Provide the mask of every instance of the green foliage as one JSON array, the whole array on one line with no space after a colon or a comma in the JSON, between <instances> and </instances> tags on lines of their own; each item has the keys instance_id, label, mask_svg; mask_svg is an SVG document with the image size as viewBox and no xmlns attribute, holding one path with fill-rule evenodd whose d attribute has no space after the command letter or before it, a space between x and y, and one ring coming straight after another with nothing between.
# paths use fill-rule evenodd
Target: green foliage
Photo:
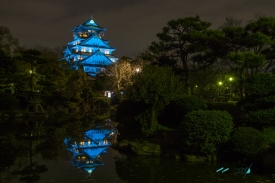
<instances>
[{"instance_id":1,"label":"green foliage","mask_svg":"<svg viewBox=\"0 0 275 183\"><path fill-rule=\"evenodd\" d=\"M65 84L66 85L66 89L70 91L74 91L77 92L75 91L81 92L84 87L86 83L86 76L84 72L80 70L76 70L78 71L72 71L70 75L68 77Z\"/></svg>"},{"instance_id":2,"label":"green foliage","mask_svg":"<svg viewBox=\"0 0 275 183\"><path fill-rule=\"evenodd\" d=\"M266 143L268 144L272 144L275 143L275 127L266 127L268 128L264 128L262 132L264 138Z\"/></svg>"},{"instance_id":3,"label":"green foliage","mask_svg":"<svg viewBox=\"0 0 275 183\"><path fill-rule=\"evenodd\" d=\"M187 113L193 111L203 110L207 108L207 105L205 101L201 98L194 96L187 96L187 95L183 97L176 100L171 101L169 105L166 106L162 114L161 116L160 114L159 120L160 124L167 126L171 128L178 128L179 125L182 120Z\"/></svg>"},{"instance_id":4,"label":"green foliage","mask_svg":"<svg viewBox=\"0 0 275 183\"><path fill-rule=\"evenodd\" d=\"M147 65L142 68L142 72L133 76L132 81L133 79L133 84L127 89L126 95L133 100L145 102L147 104L155 106L160 102L167 104L172 100L177 98L182 95L182 86L180 82L178 77L176 77L174 73L171 69L167 68L154 66L151 65Z\"/></svg>"},{"instance_id":5,"label":"green foliage","mask_svg":"<svg viewBox=\"0 0 275 183\"><path fill-rule=\"evenodd\" d=\"M270 74L266 73L262 73L262 74L255 75L246 80L245 86L247 91L247 96L250 97L256 98L260 97L269 96L270 94L274 94L275 88L275 75Z\"/></svg>"},{"instance_id":6,"label":"green foliage","mask_svg":"<svg viewBox=\"0 0 275 183\"><path fill-rule=\"evenodd\" d=\"M214 111L206 110L204 111L193 111L187 114L182 122L179 127L179 131L183 145L183 147L186 151L191 153L210 154L215 154L217 150L217 145L227 142L231 133L233 129L233 123L231 115L225 111Z\"/></svg>"},{"instance_id":7,"label":"green foliage","mask_svg":"<svg viewBox=\"0 0 275 183\"><path fill-rule=\"evenodd\" d=\"M78 103L82 102L82 97L81 99L80 95L78 91L76 94L75 92L75 95L70 98L70 101L74 103Z\"/></svg>"},{"instance_id":8,"label":"green foliage","mask_svg":"<svg viewBox=\"0 0 275 183\"><path fill-rule=\"evenodd\" d=\"M14 97L13 95L5 93L0 93L0 110L15 110L19 108L19 100Z\"/></svg>"},{"instance_id":9,"label":"green foliage","mask_svg":"<svg viewBox=\"0 0 275 183\"><path fill-rule=\"evenodd\" d=\"M95 97L93 101L93 104L97 107L102 108L106 108L110 107L110 99L109 99L106 97Z\"/></svg>"},{"instance_id":10,"label":"green foliage","mask_svg":"<svg viewBox=\"0 0 275 183\"><path fill-rule=\"evenodd\" d=\"M257 130L251 127L240 127L236 129L230 140L232 144L233 148L233 152L234 151L243 155L248 156L257 154L262 149L265 142L265 140L262 134Z\"/></svg>"},{"instance_id":11,"label":"green foliage","mask_svg":"<svg viewBox=\"0 0 275 183\"><path fill-rule=\"evenodd\" d=\"M196 71L213 63L216 59L224 54L224 44L223 40L225 39L223 33L218 30L210 30L211 23L209 22L202 21L198 15L194 17L188 17L172 20L167 23L167 26L162 29L162 32L157 34L159 41L157 42L152 42L148 50L153 54L154 62L159 65L169 65L173 67L181 70L181 73L184 73L186 90L185 90L187 95L191 95L190 81L190 71ZM192 67L190 63L194 63L197 67ZM182 67L178 67L179 61L181 66Z\"/></svg>"},{"instance_id":12,"label":"green foliage","mask_svg":"<svg viewBox=\"0 0 275 183\"><path fill-rule=\"evenodd\" d=\"M163 109L165 105L169 104L170 101L178 98L184 94L182 94L183 88L180 82L179 77L175 76L174 72L171 69L167 68L149 65L145 65L140 73L133 75L132 80L133 84L126 89L125 94L126 98L135 101L144 103L150 106L150 128L154 128L157 123L156 118L157 120L157 111Z\"/></svg>"},{"instance_id":13,"label":"green foliage","mask_svg":"<svg viewBox=\"0 0 275 183\"><path fill-rule=\"evenodd\" d=\"M155 131L157 129L152 129L150 128L150 124L147 122L150 121L150 111L148 110L146 111L145 111L141 113L136 116L135 116L134 120L138 123L139 123L141 127L141 131L142 135L147 136L148 136L152 135Z\"/></svg>"},{"instance_id":14,"label":"green foliage","mask_svg":"<svg viewBox=\"0 0 275 183\"><path fill-rule=\"evenodd\" d=\"M275 124L275 107L274 109L275 101L275 75L269 74L259 74L251 77L246 81L245 86L247 93L246 98L238 103L238 105L240 108L244 113L242 117L242 121L245 123L266 124L270 123L271 124Z\"/></svg>"},{"instance_id":15,"label":"green foliage","mask_svg":"<svg viewBox=\"0 0 275 183\"><path fill-rule=\"evenodd\" d=\"M112 89L113 82L113 78L103 73L102 73L95 75L95 80L93 86L93 90L96 91L101 91L99 92Z\"/></svg>"},{"instance_id":16,"label":"green foliage","mask_svg":"<svg viewBox=\"0 0 275 183\"><path fill-rule=\"evenodd\" d=\"M245 114L241 116L241 120L246 124L251 123L265 124L271 124L275 125L275 107L273 108L262 110L252 111Z\"/></svg>"},{"instance_id":17,"label":"green foliage","mask_svg":"<svg viewBox=\"0 0 275 183\"><path fill-rule=\"evenodd\" d=\"M17 38L13 37L13 36L9 28L2 26L0 26L0 48L5 54L9 56L14 55L16 51L18 51L19 46L19 42Z\"/></svg>"},{"instance_id":18,"label":"green foliage","mask_svg":"<svg viewBox=\"0 0 275 183\"><path fill-rule=\"evenodd\" d=\"M251 52L232 52L228 55L228 59L232 61L236 64L236 68L234 69L241 69L246 67L250 68L262 66L264 64L265 58L263 55L259 55Z\"/></svg>"}]
</instances>

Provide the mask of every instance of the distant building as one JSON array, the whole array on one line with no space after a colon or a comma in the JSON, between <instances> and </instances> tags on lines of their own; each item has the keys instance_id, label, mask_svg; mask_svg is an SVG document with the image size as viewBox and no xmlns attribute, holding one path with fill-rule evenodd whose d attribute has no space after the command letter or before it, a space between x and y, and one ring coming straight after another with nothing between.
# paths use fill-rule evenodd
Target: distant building
<instances>
[{"instance_id":1,"label":"distant building","mask_svg":"<svg viewBox=\"0 0 275 183\"><path fill-rule=\"evenodd\" d=\"M76 69L82 69L83 71L91 76L94 76L99 73L105 70L106 66L113 64L119 59L112 55L112 52L115 51L115 48L109 46L109 41L102 39L106 30L106 29L101 27L91 18L84 23L76 27L72 30L73 34L73 40L67 44L67 46L64 52L64 59L70 63Z\"/></svg>"}]
</instances>

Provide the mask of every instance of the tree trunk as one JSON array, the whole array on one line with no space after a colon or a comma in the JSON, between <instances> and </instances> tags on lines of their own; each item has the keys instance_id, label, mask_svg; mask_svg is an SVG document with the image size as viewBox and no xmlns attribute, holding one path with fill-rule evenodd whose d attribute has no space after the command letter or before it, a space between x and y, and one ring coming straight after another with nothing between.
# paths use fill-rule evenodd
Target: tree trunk
<instances>
[{"instance_id":1,"label":"tree trunk","mask_svg":"<svg viewBox=\"0 0 275 183\"><path fill-rule=\"evenodd\" d=\"M245 75L246 74L245 69L243 69L240 74L239 88L240 92L240 98L243 99L244 99L245 95L245 90L244 83L246 78Z\"/></svg>"}]
</instances>

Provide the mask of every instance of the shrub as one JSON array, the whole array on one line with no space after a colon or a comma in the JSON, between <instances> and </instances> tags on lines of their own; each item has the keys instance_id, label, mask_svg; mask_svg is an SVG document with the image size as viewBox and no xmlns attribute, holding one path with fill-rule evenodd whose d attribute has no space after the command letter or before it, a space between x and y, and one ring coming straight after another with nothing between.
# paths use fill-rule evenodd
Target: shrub
<instances>
[{"instance_id":1,"label":"shrub","mask_svg":"<svg viewBox=\"0 0 275 183\"><path fill-rule=\"evenodd\" d=\"M265 143L265 140L262 134L257 130L251 127L241 127L237 128L232 136L230 141L231 141L233 149L232 150L243 155L248 156L257 154L262 148Z\"/></svg>"},{"instance_id":2,"label":"shrub","mask_svg":"<svg viewBox=\"0 0 275 183\"><path fill-rule=\"evenodd\" d=\"M170 104L165 107L164 111L160 117L159 120L160 124L167 126L171 128L178 128L180 123L184 117L188 112L202 110L207 108L207 106L206 102L202 99L195 96L184 96L183 98L176 100L171 101Z\"/></svg>"},{"instance_id":3,"label":"shrub","mask_svg":"<svg viewBox=\"0 0 275 183\"><path fill-rule=\"evenodd\" d=\"M116 112L116 121L117 121L125 127L129 133L135 132L139 133L142 131L142 127L141 122L142 124L142 119L145 118L147 113L146 112L148 107L145 103L141 102L137 102L130 100L123 100L118 106Z\"/></svg>"},{"instance_id":4,"label":"shrub","mask_svg":"<svg viewBox=\"0 0 275 183\"><path fill-rule=\"evenodd\" d=\"M233 128L233 121L231 116L228 112L224 111L214 111L207 110L203 111L194 111L186 114L186 115L179 127L179 131L181 139L185 148L187 152L193 153L206 154L215 154L217 149L217 145L228 141L231 132Z\"/></svg>"},{"instance_id":5,"label":"shrub","mask_svg":"<svg viewBox=\"0 0 275 183\"><path fill-rule=\"evenodd\" d=\"M274 109L275 103L275 75L264 73L266 74L256 74L247 79L245 83L246 97L242 100L238 102L238 105L243 112L242 118L241 119L244 124L249 124L249 126L258 126L261 128L267 124L271 125L275 125L275 107Z\"/></svg>"},{"instance_id":6,"label":"shrub","mask_svg":"<svg viewBox=\"0 0 275 183\"><path fill-rule=\"evenodd\" d=\"M243 123L248 124L246 123L263 124L263 125L270 124L275 124L275 107L274 107L272 108L271 108L263 110L251 111L246 114L242 115L241 119Z\"/></svg>"},{"instance_id":7,"label":"shrub","mask_svg":"<svg viewBox=\"0 0 275 183\"><path fill-rule=\"evenodd\" d=\"M267 144L271 144L275 143L275 128L273 127L266 127L268 128L264 128L262 132L263 138L264 136L265 141Z\"/></svg>"}]
</instances>

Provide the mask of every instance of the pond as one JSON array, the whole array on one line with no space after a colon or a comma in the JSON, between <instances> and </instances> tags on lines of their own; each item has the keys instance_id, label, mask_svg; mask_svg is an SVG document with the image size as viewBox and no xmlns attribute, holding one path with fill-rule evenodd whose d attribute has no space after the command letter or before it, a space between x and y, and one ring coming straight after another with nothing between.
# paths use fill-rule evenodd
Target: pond
<instances>
[{"instance_id":1,"label":"pond","mask_svg":"<svg viewBox=\"0 0 275 183\"><path fill-rule=\"evenodd\" d=\"M70 121L66 122L35 120L7 121L1 120L0 123L0 146L1 150L0 161L0 183L38 182L41 183L71 183L86 182L103 183L107 182L118 183L168 183L166 182L205 183L220 182L229 183L275 182L275 178L270 173L266 173L253 164L246 164L214 162L191 163L164 157L133 156L120 154L117 150L112 149L111 144L115 139L115 132L112 127L99 125L93 122L81 121ZM246 174L249 167L250 173ZM222 167L221 171L215 172Z\"/></svg>"}]
</instances>

